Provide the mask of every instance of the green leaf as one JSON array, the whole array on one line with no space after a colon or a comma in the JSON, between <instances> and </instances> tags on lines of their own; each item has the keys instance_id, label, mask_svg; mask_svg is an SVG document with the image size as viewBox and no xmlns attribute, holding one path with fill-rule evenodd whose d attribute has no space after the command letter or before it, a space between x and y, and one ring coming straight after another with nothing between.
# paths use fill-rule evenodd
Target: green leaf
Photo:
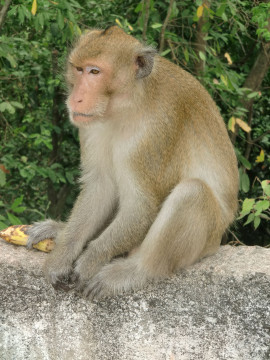
<instances>
[{"instance_id":1,"label":"green leaf","mask_svg":"<svg viewBox=\"0 0 270 360\"><path fill-rule=\"evenodd\" d=\"M243 224L246 225L250 223L254 220L255 216L254 212L253 214L252 212L248 217L247 221Z\"/></svg>"},{"instance_id":2,"label":"green leaf","mask_svg":"<svg viewBox=\"0 0 270 360\"><path fill-rule=\"evenodd\" d=\"M8 227L9 226L5 223L1 221L0 222L0 230L2 230Z\"/></svg>"},{"instance_id":3,"label":"green leaf","mask_svg":"<svg viewBox=\"0 0 270 360\"><path fill-rule=\"evenodd\" d=\"M25 16L23 7L21 4L18 8L19 22L21 24L23 24Z\"/></svg>"},{"instance_id":4,"label":"green leaf","mask_svg":"<svg viewBox=\"0 0 270 360\"><path fill-rule=\"evenodd\" d=\"M161 56L164 56L171 52L171 50L169 49L167 49L161 53Z\"/></svg>"},{"instance_id":5,"label":"green leaf","mask_svg":"<svg viewBox=\"0 0 270 360\"><path fill-rule=\"evenodd\" d=\"M239 160L246 169L250 170L252 166L251 165L251 164L245 157L240 154L238 154L238 158Z\"/></svg>"},{"instance_id":6,"label":"green leaf","mask_svg":"<svg viewBox=\"0 0 270 360\"><path fill-rule=\"evenodd\" d=\"M73 173L69 172L66 172L65 174L67 179L70 184L74 184L74 177Z\"/></svg>"},{"instance_id":7,"label":"green leaf","mask_svg":"<svg viewBox=\"0 0 270 360\"><path fill-rule=\"evenodd\" d=\"M258 92L253 92L249 94L248 93L247 98L249 98L250 99L256 97L258 94Z\"/></svg>"},{"instance_id":8,"label":"green leaf","mask_svg":"<svg viewBox=\"0 0 270 360\"><path fill-rule=\"evenodd\" d=\"M187 63L189 62L189 52L187 48L185 48L184 51L184 56Z\"/></svg>"},{"instance_id":9,"label":"green leaf","mask_svg":"<svg viewBox=\"0 0 270 360\"><path fill-rule=\"evenodd\" d=\"M264 211L269 209L270 205L270 201L268 200L263 200L262 202L262 206L261 204L263 211Z\"/></svg>"},{"instance_id":10,"label":"green leaf","mask_svg":"<svg viewBox=\"0 0 270 360\"><path fill-rule=\"evenodd\" d=\"M243 202L242 208L242 212L250 212L253 208L254 202L255 204L255 199L250 199L246 198Z\"/></svg>"},{"instance_id":11,"label":"green leaf","mask_svg":"<svg viewBox=\"0 0 270 360\"><path fill-rule=\"evenodd\" d=\"M245 193L249 191L250 187L250 181L248 175L245 173L244 172L241 176L240 180L241 188Z\"/></svg>"},{"instance_id":12,"label":"green leaf","mask_svg":"<svg viewBox=\"0 0 270 360\"><path fill-rule=\"evenodd\" d=\"M51 27L51 32L53 37L57 37L59 34L59 28L57 24L58 23L52 23L50 29Z\"/></svg>"},{"instance_id":13,"label":"green leaf","mask_svg":"<svg viewBox=\"0 0 270 360\"><path fill-rule=\"evenodd\" d=\"M142 9L143 4L141 3L143 2L139 2L139 3L135 9L135 11L134 9L135 13L139 13Z\"/></svg>"},{"instance_id":14,"label":"green leaf","mask_svg":"<svg viewBox=\"0 0 270 360\"><path fill-rule=\"evenodd\" d=\"M222 4L218 9L216 13L217 16L222 17L222 16L224 13L227 6L226 2L225 4Z\"/></svg>"},{"instance_id":15,"label":"green leaf","mask_svg":"<svg viewBox=\"0 0 270 360\"><path fill-rule=\"evenodd\" d=\"M264 192L267 196L270 196L270 181L268 180L263 180L261 184Z\"/></svg>"},{"instance_id":16,"label":"green leaf","mask_svg":"<svg viewBox=\"0 0 270 360\"><path fill-rule=\"evenodd\" d=\"M0 105L0 111L3 112L6 110L10 113L13 114L15 113L15 108L8 102L2 102Z\"/></svg>"},{"instance_id":17,"label":"green leaf","mask_svg":"<svg viewBox=\"0 0 270 360\"><path fill-rule=\"evenodd\" d=\"M44 17L42 13L39 13L37 16L37 20L41 28L45 27L44 26Z\"/></svg>"},{"instance_id":18,"label":"green leaf","mask_svg":"<svg viewBox=\"0 0 270 360\"><path fill-rule=\"evenodd\" d=\"M238 219L236 220L239 220L243 218L249 214L251 212L247 211L244 212L242 211L240 216L236 218Z\"/></svg>"},{"instance_id":19,"label":"green leaf","mask_svg":"<svg viewBox=\"0 0 270 360\"><path fill-rule=\"evenodd\" d=\"M18 102L14 101L10 101L10 104L14 106L15 107L22 109L24 108L24 105Z\"/></svg>"},{"instance_id":20,"label":"green leaf","mask_svg":"<svg viewBox=\"0 0 270 360\"><path fill-rule=\"evenodd\" d=\"M0 168L0 186L4 186L6 183L6 175Z\"/></svg>"},{"instance_id":21,"label":"green leaf","mask_svg":"<svg viewBox=\"0 0 270 360\"><path fill-rule=\"evenodd\" d=\"M228 86L228 80L227 76L221 75L220 74L221 81L225 84L223 85Z\"/></svg>"},{"instance_id":22,"label":"green leaf","mask_svg":"<svg viewBox=\"0 0 270 360\"><path fill-rule=\"evenodd\" d=\"M21 213L25 211L26 209L26 207L22 206L18 206L22 203L23 199L23 195L19 196L21 197L15 199L12 204L10 209L14 212L17 213Z\"/></svg>"},{"instance_id":23,"label":"green leaf","mask_svg":"<svg viewBox=\"0 0 270 360\"><path fill-rule=\"evenodd\" d=\"M261 200L263 201L258 201L254 207L254 208L256 211L255 215L257 216L263 211L267 210L269 208L270 202L270 201L266 200Z\"/></svg>"},{"instance_id":24,"label":"green leaf","mask_svg":"<svg viewBox=\"0 0 270 360\"><path fill-rule=\"evenodd\" d=\"M226 16L225 11L221 16L221 17L226 23L228 21L227 14Z\"/></svg>"},{"instance_id":25,"label":"green leaf","mask_svg":"<svg viewBox=\"0 0 270 360\"><path fill-rule=\"evenodd\" d=\"M10 63L13 68L15 68L17 65L16 61L12 55L8 53L8 54L5 55L5 56Z\"/></svg>"},{"instance_id":26,"label":"green leaf","mask_svg":"<svg viewBox=\"0 0 270 360\"><path fill-rule=\"evenodd\" d=\"M18 207L13 210L14 212L20 214L18 213L23 213L27 208L25 206L21 206L19 207Z\"/></svg>"},{"instance_id":27,"label":"green leaf","mask_svg":"<svg viewBox=\"0 0 270 360\"><path fill-rule=\"evenodd\" d=\"M23 199L23 195L22 195L18 198L16 198L13 202L11 206L11 210L15 211L13 210L16 208L22 203Z\"/></svg>"},{"instance_id":28,"label":"green leaf","mask_svg":"<svg viewBox=\"0 0 270 360\"><path fill-rule=\"evenodd\" d=\"M60 10L58 10L57 19L57 23L60 29L62 30L64 27L64 19L63 15L62 15Z\"/></svg>"},{"instance_id":29,"label":"green leaf","mask_svg":"<svg viewBox=\"0 0 270 360\"><path fill-rule=\"evenodd\" d=\"M161 28L162 26L162 24L158 23L156 23L151 26L153 29Z\"/></svg>"},{"instance_id":30,"label":"green leaf","mask_svg":"<svg viewBox=\"0 0 270 360\"><path fill-rule=\"evenodd\" d=\"M205 53L204 53L200 51L199 52L199 58L200 56L201 60L206 61L206 58Z\"/></svg>"},{"instance_id":31,"label":"green leaf","mask_svg":"<svg viewBox=\"0 0 270 360\"><path fill-rule=\"evenodd\" d=\"M259 216L256 216L254 220L254 225L255 231L257 229L260 224L261 220Z\"/></svg>"},{"instance_id":32,"label":"green leaf","mask_svg":"<svg viewBox=\"0 0 270 360\"><path fill-rule=\"evenodd\" d=\"M8 11L8 15L10 16L14 16L15 15L17 11L18 5L13 5L11 9Z\"/></svg>"},{"instance_id":33,"label":"green leaf","mask_svg":"<svg viewBox=\"0 0 270 360\"><path fill-rule=\"evenodd\" d=\"M24 169L19 169L19 170L21 177L26 178L28 177L28 172Z\"/></svg>"},{"instance_id":34,"label":"green leaf","mask_svg":"<svg viewBox=\"0 0 270 360\"><path fill-rule=\"evenodd\" d=\"M7 213L8 218L11 224L14 225L21 225L22 223L20 219L14 215L10 213Z\"/></svg>"}]
</instances>

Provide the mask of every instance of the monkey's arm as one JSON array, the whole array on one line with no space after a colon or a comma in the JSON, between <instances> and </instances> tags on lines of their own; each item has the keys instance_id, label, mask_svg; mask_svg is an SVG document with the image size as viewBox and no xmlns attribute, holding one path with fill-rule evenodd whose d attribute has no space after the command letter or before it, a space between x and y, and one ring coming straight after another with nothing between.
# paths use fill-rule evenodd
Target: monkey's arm
<instances>
[{"instance_id":1,"label":"monkey's arm","mask_svg":"<svg viewBox=\"0 0 270 360\"><path fill-rule=\"evenodd\" d=\"M77 260L74 271L74 280L76 280L78 288L83 290L86 285L86 292L87 290L87 284L91 279L101 268L105 264L111 261L115 257L130 251L140 244L144 238L156 214L156 210L152 209L148 204L137 201L133 203L133 207L131 204L120 209L118 214L114 220L98 238L89 243L87 248Z\"/></svg>"},{"instance_id":2,"label":"monkey's arm","mask_svg":"<svg viewBox=\"0 0 270 360\"><path fill-rule=\"evenodd\" d=\"M83 189L77 199L72 211L70 218L61 231L57 235L55 248L45 261L44 271L48 281L55 285L59 284L64 279L72 272L72 267L73 263L78 257L82 251L87 241L92 239L105 225L112 213L116 205L115 192L111 182L103 178L102 181L99 177L100 181L96 181Z\"/></svg>"}]
</instances>

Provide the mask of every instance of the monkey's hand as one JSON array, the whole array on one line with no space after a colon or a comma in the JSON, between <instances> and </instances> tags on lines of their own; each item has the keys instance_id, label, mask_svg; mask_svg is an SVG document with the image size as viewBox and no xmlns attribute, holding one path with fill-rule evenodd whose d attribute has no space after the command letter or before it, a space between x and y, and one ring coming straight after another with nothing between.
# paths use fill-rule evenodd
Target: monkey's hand
<instances>
[{"instance_id":1,"label":"monkey's hand","mask_svg":"<svg viewBox=\"0 0 270 360\"><path fill-rule=\"evenodd\" d=\"M53 251L49 255L45 262L43 269L43 272L47 281L57 290L60 289L67 291L73 288L70 277L72 273L73 269L73 258L70 257L68 252L66 251L65 247L58 243Z\"/></svg>"},{"instance_id":2,"label":"monkey's hand","mask_svg":"<svg viewBox=\"0 0 270 360\"><path fill-rule=\"evenodd\" d=\"M83 296L87 297L87 290L89 282L100 270L105 264L109 262L110 259L106 258L106 256L96 249L94 242L89 244L87 249L81 255L76 262L72 279L77 290L83 294Z\"/></svg>"},{"instance_id":3,"label":"monkey's hand","mask_svg":"<svg viewBox=\"0 0 270 360\"><path fill-rule=\"evenodd\" d=\"M30 249L36 244L43 240L48 238L55 239L60 230L62 230L65 224L63 223L54 221L49 219L41 222L37 222L27 229L26 232L29 236L27 242L27 248Z\"/></svg>"}]
</instances>

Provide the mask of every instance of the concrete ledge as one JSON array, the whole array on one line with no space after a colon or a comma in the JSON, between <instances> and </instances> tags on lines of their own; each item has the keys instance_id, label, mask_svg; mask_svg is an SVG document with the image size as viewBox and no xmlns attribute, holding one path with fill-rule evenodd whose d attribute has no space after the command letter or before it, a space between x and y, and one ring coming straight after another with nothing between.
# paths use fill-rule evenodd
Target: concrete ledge
<instances>
[{"instance_id":1,"label":"concrete ledge","mask_svg":"<svg viewBox=\"0 0 270 360\"><path fill-rule=\"evenodd\" d=\"M169 279L148 287L133 294L128 294L95 303L88 302L73 293L56 292L43 280L41 266L46 254L7 244L0 240L0 360L7 360L167 360L221 360L225 359L262 360L270 359L270 250L257 247L221 247L218 253L183 271Z\"/></svg>"}]
</instances>

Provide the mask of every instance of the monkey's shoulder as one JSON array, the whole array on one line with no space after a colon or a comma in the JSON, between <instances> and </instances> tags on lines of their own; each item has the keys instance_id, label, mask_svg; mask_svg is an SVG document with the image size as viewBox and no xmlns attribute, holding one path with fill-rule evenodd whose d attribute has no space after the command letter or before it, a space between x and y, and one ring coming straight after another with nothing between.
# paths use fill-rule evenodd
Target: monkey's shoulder
<instances>
[{"instance_id":1,"label":"monkey's shoulder","mask_svg":"<svg viewBox=\"0 0 270 360\"><path fill-rule=\"evenodd\" d=\"M208 99L211 98L209 94L202 84L191 74L185 70L181 67L162 57L157 55L153 72L153 78L156 83L156 89L162 89L163 97L165 90L170 96L181 98L177 101L181 101L185 102L193 98L198 97L199 100L204 98Z\"/></svg>"}]
</instances>

